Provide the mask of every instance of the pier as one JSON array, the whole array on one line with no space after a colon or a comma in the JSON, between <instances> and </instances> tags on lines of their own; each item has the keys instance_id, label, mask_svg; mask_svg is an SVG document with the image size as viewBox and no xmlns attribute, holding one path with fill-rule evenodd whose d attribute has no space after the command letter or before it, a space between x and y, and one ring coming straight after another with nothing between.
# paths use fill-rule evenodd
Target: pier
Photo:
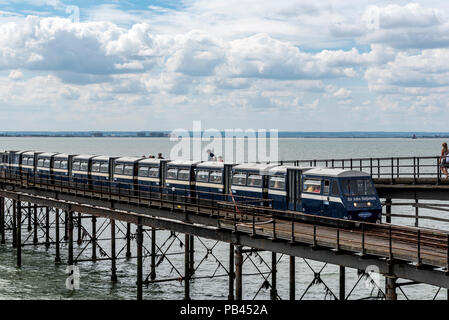
<instances>
[{"instance_id":1,"label":"pier","mask_svg":"<svg viewBox=\"0 0 449 320\"><path fill-rule=\"evenodd\" d=\"M224 289L229 300L242 300L245 290L245 277L260 276L264 280L260 290L269 290L270 299L303 299L309 288L305 288L301 296L297 295L296 262L314 260L339 267L339 291L329 289L320 277L321 271L312 269L311 285L322 282L328 296L334 299L348 300L357 286L349 287L345 280L347 268L360 270L360 280L366 275L366 271L373 267L385 277L385 285L377 290L379 299L395 300L403 286L429 284L447 291L449 287L449 231L431 230L420 226L419 221L426 218L449 223L443 216L419 216L419 208L433 209L443 213L449 211L449 205L420 203L420 200L449 201L449 181L441 176L437 157L409 158L300 160L283 161L282 165L321 166L359 170L371 173L380 197L385 199L385 224L354 222L353 228L346 228L339 219L328 218L332 226L315 223L305 214L285 215L267 207L258 207L215 200L203 200L182 196L163 196L158 191L136 196L130 191L99 187L94 189L76 182L17 176L8 171L3 171L0 176L0 242L16 251L17 267L22 267L22 249L26 246L43 246L54 251L55 262L72 266L85 262L110 263L110 281L118 281L117 266L123 259L136 259L136 299L144 299L144 289L148 284L181 281L184 287L184 300L192 299L191 282L201 280L195 273L204 258L198 256L198 245L209 255L214 255L214 248L204 243L204 239L227 244L229 253L226 257L215 257L218 271L207 278L228 277L228 287ZM184 266L173 266L176 276L169 278L159 278L157 267L160 262L174 254L183 256ZM245 267L255 255L261 258L261 252L269 253L271 259L263 262L268 267L253 274L245 274ZM288 258L289 270L288 284L279 284L278 265L281 256ZM390 223L395 216L414 219L414 226L403 226ZM415 207L415 215L404 215L391 210L405 206ZM279 286L289 287L289 296L279 296ZM170 251L169 242L180 242L181 250ZM109 251L102 249L105 242L109 243ZM159 237L164 232L166 239Z\"/></svg>"}]
</instances>

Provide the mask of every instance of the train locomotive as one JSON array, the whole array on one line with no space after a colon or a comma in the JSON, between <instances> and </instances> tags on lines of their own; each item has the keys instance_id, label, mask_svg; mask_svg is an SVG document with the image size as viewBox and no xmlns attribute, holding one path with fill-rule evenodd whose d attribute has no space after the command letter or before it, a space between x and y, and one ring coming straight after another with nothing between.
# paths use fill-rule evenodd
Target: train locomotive
<instances>
[{"instance_id":1,"label":"train locomotive","mask_svg":"<svg viewBox=\"0 0 449 320\"><path fill-rule=\"evenodd\" d=\"M86 189L105 188L134 196L171 199L195 203L195 199L205 201L224 201L235 205L258 206L275 209L280 213L290 217L299 212L318 217L327 217L376 223L381 223L382 207L370 174L359 171L331 168L284 166L273 164L230 164L222 162L148 159L139 157L125 157L119 158L94 155L70 155L58 153L47 153L28 151L4 151L0 153L2 176L6 174L33 176L39 179L50 179L51 181L84 184Z\"/></svg>"}]
</instances>

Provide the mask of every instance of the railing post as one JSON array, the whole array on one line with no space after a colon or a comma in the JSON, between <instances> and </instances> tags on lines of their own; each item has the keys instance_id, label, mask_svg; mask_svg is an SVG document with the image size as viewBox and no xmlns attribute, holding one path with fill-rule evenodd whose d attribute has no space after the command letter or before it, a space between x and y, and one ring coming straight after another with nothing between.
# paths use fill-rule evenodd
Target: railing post
<instances>
[{"instance_id":1,"label":"railing post","mask_svg":"<svg viewBox=\"0 0 449 320\"><path fill-rule=\"evenodd\" d=\"M365 248L365 225L366 224L362 223L362 256L364 256L366 251Z\"/></svg>"},{"instance_id":2,"label":"railing post","mask_svg":"<svg viewBox=\"0 0 449 320\"><path fill-rule=\"evenodd\" d=\"M416 184L416 157L413 157L413 183Z\"/></svg>"},{"instance_id":3,"label":"railing post","mask_svg":"<svg viewBox=\"0 0 449 320\"><path fill-rule=\"evenodd\" d=\"M440 165L439 159L438 157L436 158L437 162L436 160L437 164L437 184L436 182L437 186L440 182L440 174L441 176Z\"/></svg>"},{"instance_id":4,"label":"railing post","mask_svg":"<svg viewBox=\"0 0 449 320\"><path fill-rule=\"evenodd\" d=\"M394 182L394 159L392 156L391 161L391 184L395 183Z\"/></svg>"}]
</instances>

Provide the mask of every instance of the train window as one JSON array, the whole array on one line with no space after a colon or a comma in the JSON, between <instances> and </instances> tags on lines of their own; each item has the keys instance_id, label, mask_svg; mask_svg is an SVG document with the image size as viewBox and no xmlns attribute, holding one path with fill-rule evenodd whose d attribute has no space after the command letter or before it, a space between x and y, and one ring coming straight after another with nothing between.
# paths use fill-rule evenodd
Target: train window
<instances>
[{"instance_id":1,"label":"train window","mask_svg":"<svg viewBox=\"0 0 449 320\"><path fill-rule=\"evenodd\" d=\"M312 180L308 179L304 181L304 186L303 188L304 192L315 193L320 193L321 191L321 181L319 180Z\"/></svg>"},{"instance_id":2,"label":"train window","mask_svg":"<svg viewBox=\"0 0 449 320\"><path fill-rule=\"evenodd\" d=\"M333 181L332 184L331 191L331 195L334 196L338 197L340 196L338 187L337 182L338 181Z\"/></svg>"},{"instance_id":3,"label":"train window","mask_svg":"<svg viewBox=\"0 0 449 320\"><path fill-rule=\"evenodd\" d=\"M133 176L134 174L134 169L133 165L125 165L124 170L124 174L129 176Z\"/></svg>"},{"instance_id":4,"label":"train window","mask_svg":"<svg viewBox=\"0 0 449 320\"><path fill-rule=\"evenodd\" d=\"M68 161L66 160L62 160L61 163L60 168L63 169L68 169Z\"/></svg>"},{"instance_id":5,"label":"train window","mask_svg":"<svg viewBox=\"0 0 449 320\"><path fill-rule=\"evenodd\" d=\"M271 189L275 189L284 190L285 188L285 177L279 176L271 176L269 182L269 188Z\"/></svg>"},{"instance_id":6,"label":"train window","mask_svg":"<svg viewBox=\"0 0 449 320\"><path fill-rule=\"evenodd\" d=\"M55 160L54 163L54 167L55 169L59 169L61 165L61 161L59 160Z\"/></svg>"},{"instance_id":7,"label":"train window","mask_svg":"<svg viewBox=\"0 0 449 320\"><path fill-rule=\"evenodd\" d=\"M88 162L86 161L84 161L80 163L80 170L83 171L88 171Z\"/></svg>"},{"instance_id":8,"label":"train window","mask_svg":"<svg viewBox=\"0 0 449 320\"><path fill-rule=\"evenodd\" d=\"M215 183L222 183L222 172L220 171L211 171L210 174L210 182Z\"/></svg>"},{"instance_id":9,"label":"train window","mask_svg":"<svg viewBox=\"0 0 449 320\"><path fill-rule=\"evenodd\" d=\"M19 164L20 159L20 155L15 155L13 161L14 164Z\"/></svg>"},{"instance_id":10,"label":"train window","mask_svg":"<svg viewBox=\"0 0 449 320\"><path fill-rule=\"evenodd\" d=\"M45 159L44 162L44 167L46 168L50 168L50 159Z\"/></svg>"},{"instance_id":11,"label":"train window","mask_svg":"<svg viewBox=\"0 0 449 320\"><path fill-rule=\"evenodd\" d=\"M167 178L170 179L177 179L177 169L169 169L167 172Z\"/></svg>"},{"instance_id":12,"label":"train window","mask_svg":"<svg viewBox=\"0 0 449 320\"><path fill-rule=\"evenodd\" d=\"M190 179L190 170L184 169L180 169L182 170L179 170L178 176L178 180L182 180L187 181Z\"/></svg>"},{"instance_id":13,"label":"train window","mask_svg":"<svg viewBox=\"0 0 449 320\"><path fill-rule=\"evenodd\" d=\"M80 169L80 163L79 161L75 161L74 163L73 161L73 170L75 171L79 171Z\"/></svg>"},{"instance_id":14,"label":"train window","mask_svg":"<svg viewBox=\"0 0 449 320\"><path fill-rule=\"evenodd\" d=\"M149 171L149 177L157 178L159 175L159 168L150 168Z\"/></svg>"},{"instance_id":15,"label":"train window","mask_svg":"<svg viewBox=\"0 0 449 320\"><path fill-rule=\"evenodd\" d=\"M38 162L37 166L40 167L44 167L44 159L39 159Z\"/></svg>"},{"instance_id":16,"label":"train window","mask_svg":"<svg viewBox=\"0 0 449 320\"><path fill-rule=\"evenodd\" d=\"M262 176L258 175L249 175L248 178L248 186L262 187Z\"/></svg>"},{"instance_id":17,"label":"train window","mask_svg":"<svg viewBox=\"0 0 449 320\"><path fill-rule=\"evenodd\" d=\"M27 163L29 166L33 166L34 164L34 158L33 157L29 157Z\"/></svg>"},{"instance_id":18,"label":"train window","mask_svg":"<svg viewBox=\"0 0 449 320\"><path fill-rule=\"evenodd\" d=\"M324 180L323 193L323 194L327 195L329 194L330 186L330 181L328 180Z\"/></svg>"},{"instance_id":19,"label":"train window","mask_svg":"<svg viewBox=\"0 0 449 320\"><path fill-rule=\"evenodd\" d=\"M196 181L201 182L208 182L209 180L209 171L207 170L198 170L196 174Z\"/></svg>"},{"instance_id":20,"label":"train window","mask_svg":"<svg viewBox=\"0 0 449 320\"><path fill-rule=\"evenodd\" d=\"M232 182L233 185L246 185L246 174L244 173L237 173L233 175Z\"/></svg>"},{"instance_id":21,"label":"train window","mask_svg":"<svg viewBox=\"0 0 449 320\"><path fill-rule=\"evenodd\" d=\"M117 174L123 174L123 164L119 164L115 165L114 173Z\"/></svg>"},{"instance_id":22,"label":"train window","mask_svg":"<svg viewBox=\"0 0 449 320\"><path fill-rule=\"evenodd\" d=\"M99 172L100 170L100 162L93 162L92 167L92 172Z\"/></svg>"},{"instance_id":23,"label":"train window","mask_svg":"<svg viewBox=\"0 0 449 320\"><path fill-rule=\"evenodd\" d=\"M100 172L103 173L109 173L109 164L106 162L104 162L100 164Z\"/></svg>"},{"instance_id":24,"label":"train window","mask_svg":"<svg viewBox=\"0 0 449 320\"><path fill-rule=\"evenodd\" d=\"M138 176L145 177L149 176L148 175L149 169L148 167L140 167L138 172Z\"/></svg>"},{"instance_id":25,"label":"train window","mask_svg":"<svg viewBox=\"0 0 449 320\"><path fill-rule=\"evenodd\" d=\"M367 179L344 179L346 180L342 180L342 187L344 195L348 196L357 195L371 195L375 194L375 189L373 184L371 180Z\"/></svg>"}]
</instances>

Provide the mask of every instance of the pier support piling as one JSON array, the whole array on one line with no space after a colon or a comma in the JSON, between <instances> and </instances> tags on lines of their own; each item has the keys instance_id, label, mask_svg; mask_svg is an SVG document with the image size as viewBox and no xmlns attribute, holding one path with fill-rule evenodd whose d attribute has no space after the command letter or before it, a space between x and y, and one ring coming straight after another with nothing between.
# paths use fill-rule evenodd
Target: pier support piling
<instances>
[{"instance_id":1,"label":"pier support piling","mask_svg":"<svg viewBox=\"0 0 449 320\"><path fill-rule=\"evenodd\" d=\"M33 236L33 244L36 245L37 245L38 241L38 229L39 227L38 214L37 210L38 212L37 204L34 204L33 207L33 225L34 229Z\"/></svg>"},{"instance_id":2,"label":"pier support piling","mask_svg":"<svg viewBox=\"0 0 449 320\"><path fill-rule=\"evenodd\" d=\"M138 224L136 233L137 255L137 300L139 301L143 300L143 286L142 288L143 280L143 229L141 224Z\"/></svg>"},{"instance_id":3,"label":"pier support piling","mask_svg":"<svg viewBox=\"0 0 449 320\"><path fill-rule=\"evenodd\" d=\"M78 212L77 235L77 244L79 247L82 243L82 216L81 212Z\"/></svg>"},{"instance_id":4,"label":"pier support piling","mask_svg":"<svg viewBox=\"0 0 449 320\"><path fill-rule=\"evenodd\" d=\"M290 300L295 300L295 290L296 292L295 283L295 258L294 256L290 256L289 263L290 277L289 284L289 288Z\"/></svg>"},{"instance_id":5,"label":"pier support piling","mask_svg":"<svg viewBox=\"0 0 449 320\"><path fill-rule=\"evenodd\" d=\"M156 278L156 228L154 227L152 227L151 232L151 271L150 278L151 280L155 280Z\"/></svg>"},{"instance_id":6,"label":"pier support piling","mask_svg":"<svg viewBox=\"0 0 449 320\"><path fill-rule=\"evenodd\" d=\"M28 202L27 212L27 216L28 226L27 228L28 232L32 231L32 213L31 211L32 207L30 202Z\"/></svg>"},{"instance_id":7,"label":"pier support piling","mask_svg":"<svg viewBox=\"0 0 449 320\"><path fill-rule=\"evenodd\" d=\"M128 260L131 256L131 227L130 223L127 223L126 236L126 257Z\"/></svg>"},{"instance_id":8,"label":"pier support piling","mask_svg":"<svg viewBox=\"0 0 449 320\"><path fill-rule=\"evenodd\" d=\"M386 276L386 280L385 288L386 294L385 296L386 300L397 300L396 285L396 277Z\"/></svg>"},{"instance_id":9,"label":"pier support piling","mask_svg":"<svg viewBox=\"0 0 449 320\"><path fill-rule=\"evenodd\" d=\"M47 250L50 246L50 208L48 207L46 207L45 216L45 246Z\"/></svg>"},{"instance_id":10,"label":"pier support piling","mask_svg":"<svg viewBox=\"0 0 449 320\"><path fill-rule=\"evenodd\" d=\"M234 266L234 245L231 243L229 247L229 287L228 300L233 301L234 299L234 283L235 279Z\"/></svg>"},{"instance_id":11,"label":"pier support piling","mask_svg":"<svg viewBox=\"0 0 449 320\"><path fill-rule=\"evenodd\" d=\"M55 253L55 263L59 263L61 262L60 253L60 216L59 209L55 209Z\"/></svg>"},{"instance_id":12,"label":"pier support piling","mask_svg":"<svg viewBox=\"0 0 449 320\"><path fill-rule=\"evenodd\" d=\"M345 291L345 267L343 266L339 266L339 300L343 301L346 298L345 293L346 289Z\"/></svg>"},{"instance_id":13,"label":"pier support piling","mask_svg":"<svg viewBox=\"0 0 449 320\"><path fill-rule=\"evenodd\" d=\"M0 200L0 231L1 235L0 244L4 244L6 243L5 230L5 198L1 197Z\"/></svg>"},{"instance_id":14,"label":"pier support piling","mask_svg":"<svg viewBox=\"0 0 449 320\"><path fill-rule=\"evenodd\" d=\"M68 221L66 221L68 237L68 265L73 265L74 262L73 257L73 228L73 213L72 211L68 211L67 213L66 211L66 216L68 219Z\"/></svg>"},{"instance_id":15,"label":"pier support piling","mask_svg":"<svg viewBox=\"0 0 449 320\"><path fill-rule=\"evenodd\" d=\"M116 243L115 238L116 234L115 227L115 220L110 218L111 241L111 281L113 282L117 282L116 265Z\"/></svg>"},{"instance_id":16,"label":"pier support piling","mask_svg":"<svg viewBox=\"0 0 449 320\"><path fill-rule=\"evenodd\" d=\"M241 244L236 246L235 255L235 275L236 277L235 282L236 280L235 287L235 296L236 300L242 300L242 277L243 261L242 248Z\"/></svg>"},{"instance_id":17,"label":"pier support piling","mask_svg":"<svg viewBox=\"0 0 449 320\"><path fill-rule=\"evenodd\" d=\"M22 226L21 219L21 212L22 210L20 201L18 201L16 207L16 212L13 213L17 216L16 217L17 224L16 231L17 235L16 236L17 259L17 267L21 268L22 264L22 258L21 251L22 247L21 240L21 224Z\"/></svg>"},{"instance_id":18,"label":"pier support piling","mask_svg":"<svg viewBox=\"0 0 449 320\"><path fill-rule=\"evenodd\" d=\"M92 219L92 234L91 238L92 250L92 261L95 262L96 262L97 258L96 248L97 244L97 231L96 224L97 220L95 216L93 216Z\"/></svg>"},{"instance_id":19,"label":"pier support piling","mask_svg":"<svg viewBox=\"0 0 449 320\"><path fill-rule=\"evenodd\" d=\"M189 246L190 251L189 256L189 271L190 277L192 277L195 271L194 266L194 254L195 250L194 249L194 235L190 235Z\"/></svg>"},{"instance_id":20,"label":"pier support piling","mask_svg":"<svg viewBox=\"0 0 449 320\"><path fill-rule=\"evenodd\" d=\"M185 253L185 258L184 279L184 283L185 289L184 296L184 300L190 300L190 253L190 236L189 234L185 234L185 241L184 245Z\"/></svg>"},{"instance_id":21,"label":"pier support piling","mask_svg":"<svg viewBox=\"0 0 449 320\"><path fill-rule=\"evenodd\" d=\"M17 216L16 212L17 202L18 201L14 200L12 202L12 227L13 231L12 236L12 244L13 248L16 248L17 244Z\"/></svg>"},{"instance_id":22,"label":"pier support piling","mask_svg":"<svg viewBox=\"0 0 449 320\"><path fill-rule=\"evenodd\" d=\"M271 275L272 279L270 295L270 299L272 300L276 300L277 298L277 268L276 263L277 265L277 260L276 253L274 252L272 252L272 260Z\"/></svg>"}]
</instances>

